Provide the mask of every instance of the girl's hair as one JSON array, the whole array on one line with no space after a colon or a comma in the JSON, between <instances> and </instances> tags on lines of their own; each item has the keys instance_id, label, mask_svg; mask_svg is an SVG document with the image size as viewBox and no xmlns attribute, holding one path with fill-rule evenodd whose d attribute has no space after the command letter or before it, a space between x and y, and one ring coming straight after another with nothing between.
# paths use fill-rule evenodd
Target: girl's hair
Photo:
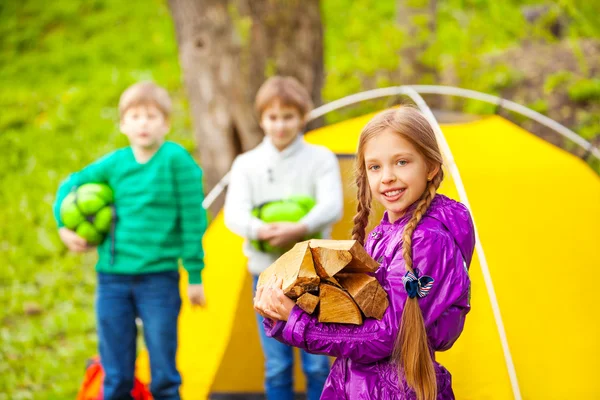
<instances>
[{"instance_id":1,"label":"girl's hair","mask_svg":"<svg viewBox=\"0 0 600 400\"><path fill-rule=\"evenodd\" d=\"M360 135L356 163L356 178L358 206L354 219L353 238L364 245L365 238L371 207L371 194L368 182L364 151L367 142L382 131L391 130L410 142L425 159L430 170L439 167L437 174L429 181L423 194L417 202L411 217L403 231L402 255L405 261L407 271L413 272L412 247L412 235L431 203L443 179L443 171L441 167L443 160L432 127L423 114L413 107L403 106L399 108L387 110L378 114L366 124ZM416 393L418 400L434 400L437 395L437 384L433 361L429 348L423 316L416 297L406 300L399 331L391 358L398 366L398 377L404 375L407 383Z\"/></svg>"},{"instance_id":2,"label":"girl's hair","mask_svg":"<svg viewBox=\"0 0 600 400\"><path fill-rule=\"evenodd\" d=\"M255 100L255 106L258 116L261 117L266 108L272 105L275 101L279 101L284 106L288 106L296 108L303 118L312 110L313 104L310 96L307 90L296 78L289 76L273 76L265 81L258 90Z\"/></svg>"}]
</instances>

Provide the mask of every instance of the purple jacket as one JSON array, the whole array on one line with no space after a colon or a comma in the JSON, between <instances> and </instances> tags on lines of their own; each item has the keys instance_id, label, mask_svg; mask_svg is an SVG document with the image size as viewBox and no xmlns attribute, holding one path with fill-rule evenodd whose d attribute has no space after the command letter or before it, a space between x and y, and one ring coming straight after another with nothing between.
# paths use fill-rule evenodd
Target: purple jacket
<instances>
[{"instance_id":1,"label":"purple jacket","mask_svg":"<svg viewBox=\"0 0 600 400\"><path fill-rule=\"evenodd\" d=\"M396 366L390 363L390 357L399 329L400 321L407 294L401 279L406 274L405 263L401 255L402 232L411 215L406 216L391 224L385 214L380 224L370 234L365 245L367 252L381 264L375 276L388 294L390 305L381 320L367 318L361 326L342 324L319 323L317 317L309 315L296 306L287 321L273 324L267 319L264 324L267 334L285 343L316 353L337 357L324 388L321 399L348 400L377 399L381 400L416 399L415 393L402 381L398 379ZM433 277L435 281L427 297L419 299L425 322L430 346L433 351L444 351L450 348L462 332L466 315L470 309L470 282L468 271L474 249L475 239L473 223L469 212L465 206L442 195L436 195L428 211L413 234L413 267L418 268L422 274ZM444 367L435 363L438 383L438 399L454 399L451 384L451 375Z\"/></svg>"}]
</instances>

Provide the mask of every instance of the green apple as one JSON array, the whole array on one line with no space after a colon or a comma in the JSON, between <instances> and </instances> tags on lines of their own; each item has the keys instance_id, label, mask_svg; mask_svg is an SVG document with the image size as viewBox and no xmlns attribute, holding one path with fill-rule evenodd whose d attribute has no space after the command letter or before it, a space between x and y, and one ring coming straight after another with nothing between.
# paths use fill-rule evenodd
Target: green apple
<instances>
[{"instance_id":1,"label":"green apple","mask_svg":"<svg viewBox=\"0 0 600 400\"><path fill-rule=\"evenodd\" d=\"M77 205L84 215L92 215L108 204L112 202L113 198L112 192L110 188L103 184L84 184L77 189Z\"/></svg>"},{"instance_id":2,"label":"green apple","mask_svg":"<svg viewBox=\"0 0 600 400\"><path fill-rule=\"evenodd\" d=\"M111 228L112 223L113 219L113 210L111 206L106 206L99 210L95 215L93 221L94 226L99 232L103 233L107 233Z\"/></svg>"},{"instance_id":3,"label":"green apple","mask_svg":"<svg viewBox=\"0 0 600 400\"><path fill-rule=\"evenodd\" d=\"M62 221L66 227L72 230L76 228L79 224L85 220L85 217L82 213L77 206L76 201L76 195L74 192L70 192L65 198L61 204L60 209L60 215Z\"/></svg>"},{"instance_id":4,"label":"green apple","mask_svg":"<svg viewBox=\"0 0 600 400\"><path fill-rule=\"evenodd\" d=\"M99 244L103 239L103 235L99 232L96 229L92 223L88 221L83 221L85 222L80 223L75 231L78 235L85 239L89 244L94 245Z\"/></svg>"}]
</instances>

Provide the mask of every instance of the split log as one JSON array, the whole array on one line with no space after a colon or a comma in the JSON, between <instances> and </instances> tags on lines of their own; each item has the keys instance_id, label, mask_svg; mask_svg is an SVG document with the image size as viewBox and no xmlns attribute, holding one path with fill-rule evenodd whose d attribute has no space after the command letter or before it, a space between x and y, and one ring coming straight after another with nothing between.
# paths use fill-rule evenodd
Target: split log
<instances>
[{"instance_id":1,"label":"split log","mask_svg":"<svg viewBox=\"0 0 600 400\"><path fill-rule=\"evenodd\" d=\"M305 293L297 299L296 304L303 310L309 314L312 314L315 310L320 300L319 296L314 295L310 293Z\"/></svg>"},{"instance_id":2,"label":"split log","mask_svg":"<svg viewBox=\"0 0 600 400\"><path fill-rule=\"evenodd\" d=\"M339 271L349 272L375 272L379 266L377 262L371 258L362 245L355 240L339 240L311 239L309 242L314 259L319 261L315 262L315 268L320 277L333 276Z\"/></svg>"},{"instance_id":3,"label":"split log","mask_svg":"<svg viewBox=\"0 0 600 400\"><path fill-rule=\"evenodd\" d=\"M319 277L316 273L311 252L307 240L296 244L292 249L285 253L264 271L259 275L258 286L266 284L273 275L283 280L282 288L285 294L292 299L296 299L307 292L318 290L320 281Z\"/></svg>"},{"instance_id":4,"label":"split log","mask_svg":"<svg viewBox=\"0 0 600 400\"><path fill-rule=\"evenodd\" d=\"M347 290L361 309L365 316L369 317L372 309L372 302L374 301L378 288L380 285L376 278L362 273L341 273L335 276L343 288Z\"/></svg>"},{"instance_id":5,"label":"split log","mask_svg":"<svg viewBox=\"0 0 600 400\"><path fill-rule=\"evenodd\" d=\"M384 289L378 284L377 290L372 300L363 312L368 317L372 317L380 320L383 316L385 312L389 305L388 296Z\"/></svg>"},{"instance_id":6,"label":"split log","mask_svg":"<svg viewBox=\"0 0 600 400\"><path fill-rule=\"evenodd\" d=\"M354 324L358 325L362 324L362 316L360 310L350 295L345 291L332 285L324 284L320 284L320 296L319 322L341 323Z\"/></svg>"},{"instance_id":7,"label":"split log","mask_svg":"<svg viewBox=\"0 0 600 400\"><path fill-rule=\"evenodd\" d=\"M311 250L313 257L316 273L323 279L331 278L345 267L352 259L352 255L347 251L332 249L324 247L311 247Z\"/></svg>"}]
</instances>

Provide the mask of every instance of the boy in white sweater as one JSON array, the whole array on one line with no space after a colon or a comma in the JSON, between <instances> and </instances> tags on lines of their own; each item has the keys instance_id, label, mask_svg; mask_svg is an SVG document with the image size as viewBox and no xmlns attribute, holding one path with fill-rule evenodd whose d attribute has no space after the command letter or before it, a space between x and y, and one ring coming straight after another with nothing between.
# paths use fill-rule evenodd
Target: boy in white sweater
<instances>
[{"instance_id":1,"label":"boy in white sweater","mask_svg":"<svg viewBox=\"0 0 600 400\"><path fill-rule=\"evenodd\" d=\"M224 208L225 223L229 229L245 238L244 251L248 258L248 268L253 277L253 286L255 291L259 274L275 261L281 253L261 251L250 242L260 240L274 247L287 247L309 236L319 235L325 239L329 236L331 225L341 218L343 210L343 198L339 165L335 155L327 148L306 143L301 133L304 128L306 115L312 109L312 103L306 90L295 78L276 76L267 80L258 91L255 103L265 138L256 148L237 157L232 166L230 182ZM266 336L262 327L262 318L257 314L261 343L266 360L265 370L266 376L265 389L268 400L293 400L293 349ZM252 210L262 205L299 195L311 197L316 203L308 213L297 222L282 222L266 223L253 215ZM307 400L318 400L329 371L328 357L302 352L302 365L307 381Z\"/></svg>"}]
</instances>

